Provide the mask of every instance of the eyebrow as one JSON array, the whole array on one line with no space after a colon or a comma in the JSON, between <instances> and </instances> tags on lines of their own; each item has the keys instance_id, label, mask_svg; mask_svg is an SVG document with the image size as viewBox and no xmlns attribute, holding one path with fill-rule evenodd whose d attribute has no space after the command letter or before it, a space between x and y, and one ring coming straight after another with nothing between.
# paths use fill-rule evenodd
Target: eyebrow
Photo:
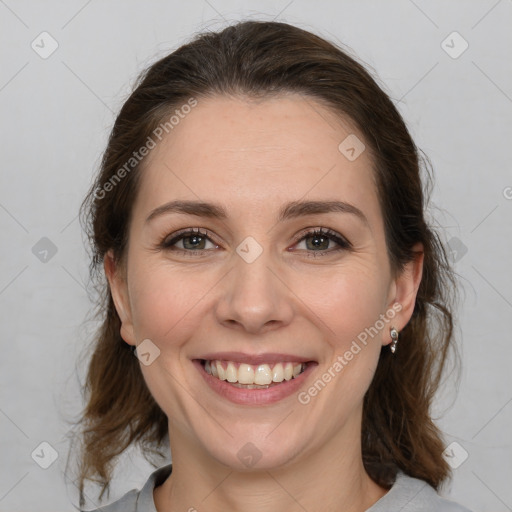
<instances>
[{"instance_id":1,"label":"eyebrow","mask_svg":"<svg viewBox=\"0 0 512 512\"><path fill-rule=\"evenodd\" d=\"M351 204L341 201L292 201L281 208L278 217L279 222L309 215L315 215L329 213L347 213L355 216L368 225L368 220L361 210ZM150 213L145 222L147 223L162 215L172 213L185 214L208 218L213 218L224 220L228 218L228 214L222 205L200 201L184 200L175 200L164 204L156 208Z\"/></svg>"}]
</instances>

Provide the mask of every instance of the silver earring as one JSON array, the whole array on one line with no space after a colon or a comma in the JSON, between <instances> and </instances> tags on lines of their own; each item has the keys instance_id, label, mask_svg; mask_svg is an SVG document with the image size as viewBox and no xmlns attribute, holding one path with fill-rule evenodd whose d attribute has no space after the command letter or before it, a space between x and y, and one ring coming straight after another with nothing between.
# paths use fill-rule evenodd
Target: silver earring
<instances>
[{"instance_id":1,"label":"silver earring","mask_svg":"<svg viewBox=\"0 0 512 512\"><path fill-rule=\"evenodd\" d=\"M391 352L394 354L396 350L396 346L398 342L398 334L399 334L396 328L395 327L391 327L390 331L390 335L392 340L390 347Z\"/></svg>"}]
</instances>

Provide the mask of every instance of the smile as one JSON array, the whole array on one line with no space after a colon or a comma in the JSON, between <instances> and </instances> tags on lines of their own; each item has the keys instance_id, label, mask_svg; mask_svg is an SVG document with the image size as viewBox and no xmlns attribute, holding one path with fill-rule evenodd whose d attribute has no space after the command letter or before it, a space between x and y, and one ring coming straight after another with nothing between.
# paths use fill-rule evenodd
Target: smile
<instances>
[{"instance_id":1,"label":"smile","mask_svg":"<svg viewBox=\"0 0 512 512\"><path fill-rule=\"evenodd\" d=\"M192 361L208 388L218 396L235 404L250 406L263 406L275 403L297 394L306 381L318 366L318 362L313 360L295 355L270 353L254 355L238 352L218 352L202 355L201 359L195 357Z\"/></svg>"},{"instance_id":2,"label":"smile","mask_svg":"<svg viewBox=\"0 0 512 512\"><path fill-rule=\"evenodd\" d=\"M280 383L294 379L306 369L307 363L278 362L276 363L266 363L255 365L231 361L211 360L203 360L202 362L205 372L217 379L222 381L226 381L232 384L236 387L242 387L248 389L264 389Z\"/></svg>"}]
</instances>

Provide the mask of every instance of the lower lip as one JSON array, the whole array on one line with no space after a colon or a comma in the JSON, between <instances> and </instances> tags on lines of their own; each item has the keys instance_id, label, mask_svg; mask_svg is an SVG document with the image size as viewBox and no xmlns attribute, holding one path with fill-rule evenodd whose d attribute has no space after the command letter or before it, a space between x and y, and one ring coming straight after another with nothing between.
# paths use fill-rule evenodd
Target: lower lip
<instances>
[{"instance_id":1,"label":"lower lip","mask_svg":"<svg viewBox=\"0 0 512 512\"><path fill-rule=\"evenodd\" d=\"M304 371L296 377L292 379L268 388L254 389L248 389L235 387L226 381L223 381L207 373L202 365L200 360L193 360L193 363L211 389L223 397L236 404L249 405L266 405L275 403L297 392L317 363L309 363Z\"/></svg>"}]
</instances>

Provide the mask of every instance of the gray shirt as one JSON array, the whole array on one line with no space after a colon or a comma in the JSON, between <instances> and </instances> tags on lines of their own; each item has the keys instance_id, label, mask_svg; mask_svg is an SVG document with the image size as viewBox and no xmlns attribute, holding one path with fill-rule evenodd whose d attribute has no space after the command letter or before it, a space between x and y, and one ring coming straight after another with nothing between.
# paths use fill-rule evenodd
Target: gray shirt
<instances>
[{"instance_id":1,"label":"gray shirt","mask_svg":"<svg viewBox=\"0 0 512 512\"><path fill-rule=\"evenodd\" d=\"M422 480L410 477L399 471L394 484L389 491L365 512L470 512L468 509L449 500L440 497L432 487ZM118 500L111 504L90 512L157 512L153 498L153 489L164 482L171 473L171 465L169 464L153 472L141 490L131 490Z\"/></svg>"}]
</instances>

